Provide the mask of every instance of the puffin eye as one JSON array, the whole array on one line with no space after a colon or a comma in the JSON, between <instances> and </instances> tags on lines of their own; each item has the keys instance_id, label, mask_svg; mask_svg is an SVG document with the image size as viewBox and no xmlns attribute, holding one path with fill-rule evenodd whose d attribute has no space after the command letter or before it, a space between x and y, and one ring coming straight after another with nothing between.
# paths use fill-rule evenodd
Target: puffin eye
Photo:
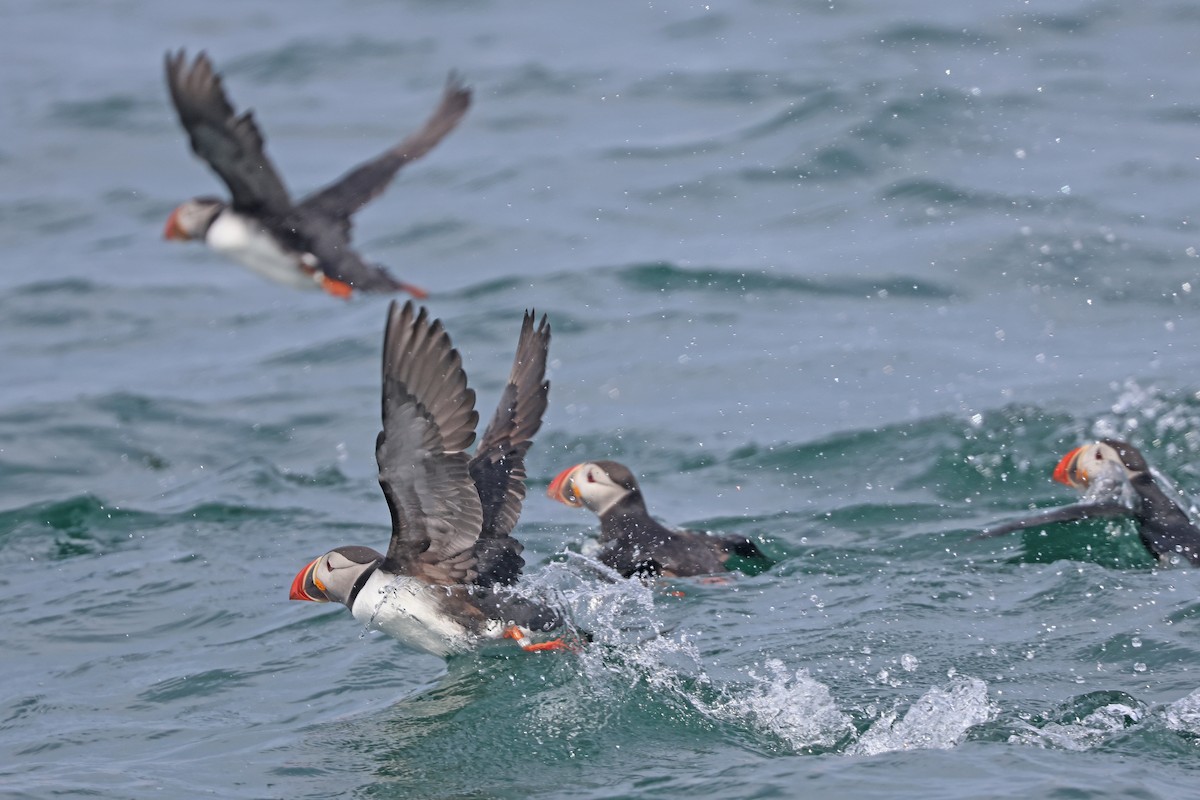
<instances>
[{"instance_id":1,"label":"puffin eye","mask_svg":"<svg viewBox=\"0 0 1200 800\"><path fill-rule=\"evenodd\" d=\"M594 474L589 470L586 476L587 483L594 483L595 481Z\"/></svg>"}]
</instances>

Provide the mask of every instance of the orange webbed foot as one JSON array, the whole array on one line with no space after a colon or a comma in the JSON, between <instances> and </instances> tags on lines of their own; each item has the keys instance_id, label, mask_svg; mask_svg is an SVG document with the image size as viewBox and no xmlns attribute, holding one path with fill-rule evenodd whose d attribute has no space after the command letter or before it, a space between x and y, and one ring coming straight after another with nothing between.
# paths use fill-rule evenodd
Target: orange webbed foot
<instances>
[{"instance_id":1,"label":"orange webbed foot","mask_svg":"<svg viewBox=\"0 0 1200 800\"><path fill-rule=\"evenodd\" d=\"M353 292L353 288L350 284L330 278L322 274L320 282L321 288L329 294L342 299L349 299Z\"/></svg>"},{"instance_id":2,"label":"orange webbed foot","mask_svg":"<svg viewBox=\"0 0 1200 800\"><path fill-rule=\"evenodd\" d=\"M561 639L556 639L550 641L538 643L533 643L526 645L522 645L522 649L528 652L537 652L557 650L572 650L576 649Z\"/></svg>"},{"instance_id":3,"label":"orange webbed foot","mask_svg":"<svg viewBox=\"0 0 1200 800\"><path fill-rule=\"evenodd\" d=\"M538 652L556 650L573 650L577 649L560 638L546 642L536 643L529 638L528 632L518 626L512 626L504 630L503 637L513 639L525 652Z\"/></svg>"},{"instance_id":4,"label":"orange webbed foot","mask_svg":"<svg viewBox=\"0 0 1200 800\"><path fill-rule=\"evenodd\" d=\"M400 283L399 285L401 290L409 294L416 299L423 300L428 297L428 292L414 285L406 283Z\"/></svg>"}]
</instances>

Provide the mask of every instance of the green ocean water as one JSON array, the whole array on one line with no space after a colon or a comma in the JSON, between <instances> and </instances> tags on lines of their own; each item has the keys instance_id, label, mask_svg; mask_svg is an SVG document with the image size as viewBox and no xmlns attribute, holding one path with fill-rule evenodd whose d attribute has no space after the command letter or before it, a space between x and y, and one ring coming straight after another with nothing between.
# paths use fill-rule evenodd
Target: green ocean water
<instances>
[{"instance_id":1,"label":"green ocean water","mask_svg":"<svg viewBox=\"0 0 1200 800\"><path fill-rule=\"evenodd\" d=\"M4 598L0 695L0 795L15 797L743 798L1187 797L1200 767L1200 575L1152 563L1129 522L1095 521L979 540L984 525L1076 499L1049 476L1062 453L1098 435L1130 438L1190 508L1200 487L1195 214L1200 97L1192 80L1199 15L1185 4L1115 5L1063 2L992 8L909 2L879 6L747 2L719 5L367 2L169 6L17 3L0 10L0 350L0 590ZM595 641L579 653L527 655L502 646L442 661L362 630L344 610L287 601L294 571L333 545L385 545L389 518L375 478L384 297L343 302L273 286L203 250L160 241L162 221L179 200L220 188L188 151L161 84L162 52L179 46L210 51L239 107L253 107L293 192L315 188L413 129L454 68L476 89L465 123L355 220L359 249L422 287L456 343L486 416L507 372L522 310L534 307L552 321L550 412L528 459L530 491L518 530L529 566L524 589L557 603ZM653 512L668 523L750 535L778 563L762 574L648 585L608 581L588 558L595 519L543 497L552 476L590 458L617 458L637 471Z\"/></svg>"}]
</instances>

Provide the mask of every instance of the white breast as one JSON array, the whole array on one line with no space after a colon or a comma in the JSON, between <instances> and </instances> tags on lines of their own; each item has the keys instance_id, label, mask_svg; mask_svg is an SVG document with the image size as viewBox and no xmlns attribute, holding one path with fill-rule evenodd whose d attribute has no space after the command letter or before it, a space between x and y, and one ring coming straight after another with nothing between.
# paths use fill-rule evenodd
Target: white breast
<instances>
[{"instance_id":1,"label":"white breast","mask_svg":"<svg viewBox=\"0 0 1200 800\"><path fill-rule=\"evenodd\" d=\"M431 586L415 579L404 576L395 576L377 571L371 575L355 600L352 612L355 619L371 628L379 630L413 647L440 656L471 649L479 638L446 612L442 602L449 598L444 587Z\"/></svg>"},{"instance_id":2,"label":"white breast","mask_svg":"<svg viewBox=\"0 0 1200 800\"><path fill-rule=\"evenodd\" d=\"M298 255L285 251L271 235L248 218L227 209L220 212L205 235L205 241L212 249L242 264L257 273L276 282L299 288L316 288L317 284L309 273L301 268Z\"/></svg>"}]
</instances>

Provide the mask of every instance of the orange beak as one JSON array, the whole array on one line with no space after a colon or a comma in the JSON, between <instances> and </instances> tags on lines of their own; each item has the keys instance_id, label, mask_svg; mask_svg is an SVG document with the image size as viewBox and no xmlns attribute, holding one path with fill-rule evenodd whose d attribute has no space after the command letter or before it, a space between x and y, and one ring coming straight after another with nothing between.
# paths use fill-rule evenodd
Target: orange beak
<instances>
[{"instance_id":1,"label":"orange beak","mask_svg":"<svg viewBox=\"0 0 1200 800\"><path fill-rule=\"evenodd\" d=\"M1074 488L1086 487L1088 480L1086 473L1078 468L1078 460L1086 446L1080 446L1070 451L1060 460L1053 473L1054 480Z\"/></svg>"},{"instance_id":2,"label":"orange beak","mask_svg":"<svg viewBox=\"0 0 1200 800\"><path fill-rule=\"evenodd\" d=\"M169 216L166 222L163 233L163 239L185 241L191 238L184 230L179 223L178 218L180 209L176 208Z\"/></svg>"},{"instance_id":3,"label":"orange beak","mask_svg":"<svg viewBox=\"0 0 1200 800\"><path fill-rule=\"evenodd\" d=\"M580 465L575 465L559 473L551 482L546 493L551 498L569 506L580 507L582 503L577 494L571 477L573 473Z\"/></svg>"},{"instance_id":4,"label":"orange beak","mask_svg":"<svg viewBox=\"0 0 1200 800\"><path fill-rule=\"evenodd\" d=\"M316 567L321 558L315 559L298 572L292 583L289 598L291 600L299 600L306 601L323 602L325 598L319 598L311 596L306 592L305 587L307 581L311 573Z\"/></svg>"}]
</instances>

